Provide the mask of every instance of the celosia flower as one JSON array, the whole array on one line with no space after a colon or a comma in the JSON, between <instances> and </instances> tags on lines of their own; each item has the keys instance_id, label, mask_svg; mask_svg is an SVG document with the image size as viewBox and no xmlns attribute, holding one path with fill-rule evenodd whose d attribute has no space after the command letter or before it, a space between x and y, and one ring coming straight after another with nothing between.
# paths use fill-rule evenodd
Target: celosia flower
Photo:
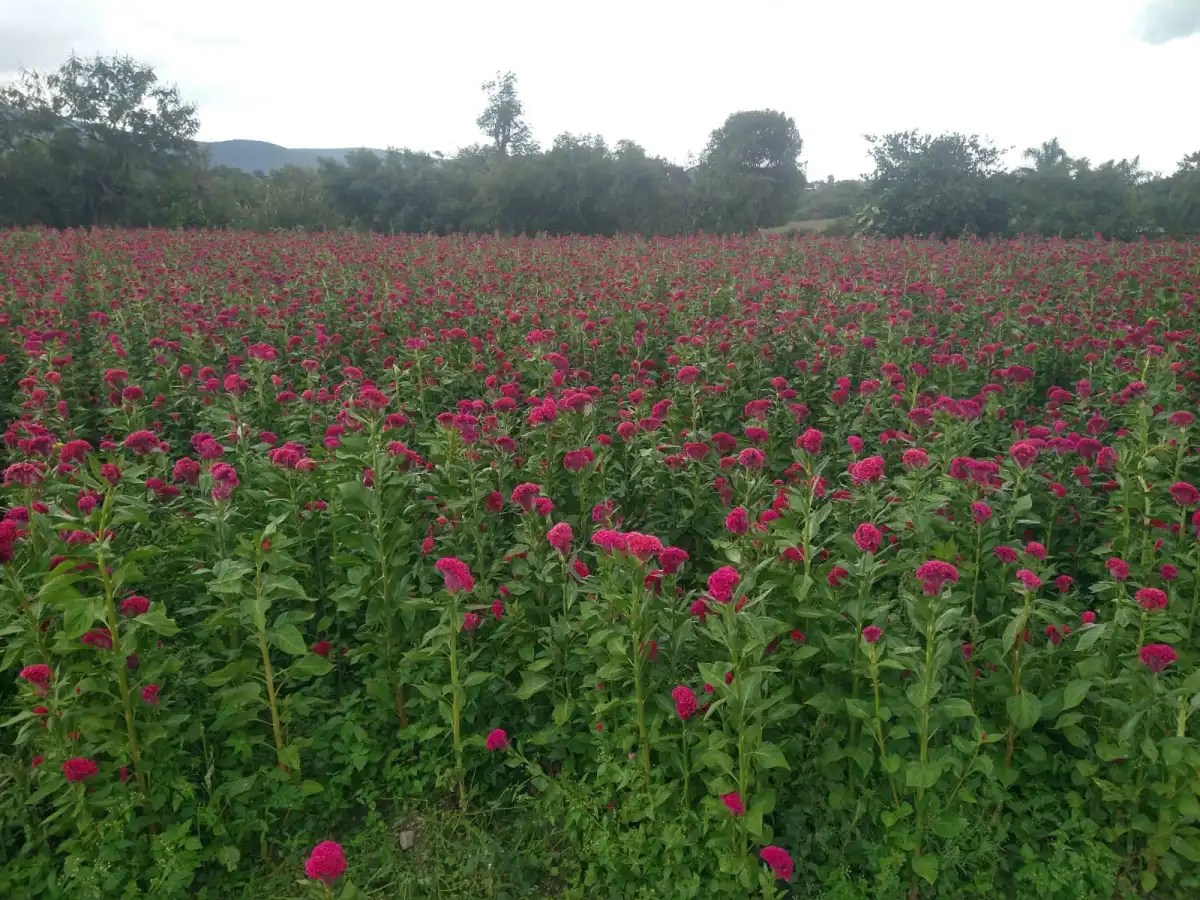
<instances>
[{"instance_id":1,"label":"celosia flower","mask_svg":"<svg viewBox=\"0 0 1200 900\"><path fill-rule=\"evenodd\" d=\"M1177 658L1177 654L1171 646L1166 644L1151 644L1142 647L1139 652L1139 660L1153 673L1160 673L1168 666L1175 662Z\"/></svg>"},{"instance_id":2,"label":"celosia flower","mask_svg":"<svg viewBox=\"0 0 1200 900\"><path fill-rule=\"evenodd\" d=\"M1119 582L1127 579L1129 575L1129 565L1124 561L1116 557L1107 559L1105 564L1111 576L1114 580Z\"/></svg>"},{"instance_id":3,"label":"celosia flower","mask_svg":"<svg viewBox=\"0 0 1200 900\"><path fill-rule=\"evenodd\" d=\"M473 589L475 584L474 579L467 565L461 560L455 557L442 557L435 564L435 569L443 575L445 589L450 592L469 592Z\"/></svg>"},{"instance_id":4,"label":"celosia flower","mask_svg":"<svg viewBox=\"0 0 1200 900\"><path fill-rule=\"evenodd\" d=\"M671 695L674 701L676 712L681 720L687 720L697 712L698 706L694 692L688 687L684 685L679 685L672 690Z\"/></svg>"},{"instance_id":5,"label":"celosia flower","mask_svg":"<svg viewBox=\"0 0 1200 900\"><path fill-rule=\"evenodd\" d=\"M671 546L663 548L658 554L658 560L664 574L674 574L688 560L689 556L686 551L678 547Z\"/></svg>"},{"instance_id":6,"label":"celosia flower","mask_svg":"<svg viewBox=\"0 0 1200 900\"><path fill-rule=\"evenodd\" d=\"M741 797L739 793L734 791L722 795L720 799L730 813L735 817L742 817L746 811Z\"/></svg>"},{"instance_id":7,"label":"celosia flower","mask_svg":"<svg viewBox=\"0 0 1200 900\"><path fill-rule=\"evenodd\" d=\"M646 563L664 549L660 539L652 535L648 535L637 532L630 532L625 535L627 552L636 558L639 562Z\"/></svg>"},{"instance_id":8,"label":"celosia flower","mask_svg":"<svg viewBox=\"0 0 1200 900\"><path fill-rule=\"evenodd\" d=\"M85 757L73 757L64 761L62 768L63 774L66 780L71 783L78 783L94 777L98 772L98 765L92 760Z\"/></svg>"},{"instance_id":9,"label":"celosia flower","mask_svg":"<svg viewBox=\"0 0 1200 900\"><path fill-rule=\"evenodd\" d=\"M1167 595L1163 590L1149 587L1144 587L1135 592L1135 599L1142 608L1148 611L1159 611L1166 608L1168 601Z\"/></svg>"},{"instance_id":10,"label":"celosia flower","mask_svg":"<svg viewBox=\"0 0 1200 900\"><path fill-rule=\"evenodd\" d=\"M776 879L787 881L791 879L794 869L794 862L786 850L777 846L767 846L760 851L759 856L768 866Z\"/></svg>"},{"instance_id":11,"label":"celosia flower","mask_svg":"<svg viewBox=\"0 0 1200 900\"><path fill-rule=\"evenodd\" d=\"M1023 586L1026 591L1035 591L1041 587L1043 583L1040 577L1028 569L1020 569L1016 572L1016 576Z\"/></svg>"},{"instance_id":12,"label":"celosia flower","mask_svg":"<svg viewBox=\"0 0 1200 900\"><path fill-rule=\"evenodd\" d=\"M882 536L880 530L874 525L870 523L861 523L856 528L853 534L853 541L861 552L875 554L881 546Z\"/></svg>"},{"instance_id":13,"label":"celosia flower","mask_svg":"<svg viewBox=\"0 0 1200 900\"><path fill-rule=\"evenodd\" d=\"M19 678L30 684L39 695L45 695L52 677L51 667L45 664L34 664L24 667L19 673Z\"/></svg>"},{"instance_id":14,"label":"celosia flower","mask_svg":"<svg viewBox=\"0 0 1200 900\"><path fill-rule=\"evenodd\" d=\"M551 547L564 557L569 554L573 540L573 533L570 525L565 522L559 522L550 528L546 535L547 540Z\"/></svg>"},{"instance_id":15,"label":"celosia flower","mask_svg":"<svg viewBox=\"0 0 1200 900\"><path fill-rule=\"evenodd\" d=\"M883 635L883 630L877 626L873 625L867 625L862 630L862 636L866 643L871 644L877 643Z\"/></svg>"},{"instance_id":16,"label":"celosia flower","mask_svg":"<svg viewBox=\"0 0 1200 900\"><path fill-rule=\"evenodd\" d=\"M711 573L707 581L708 594L715 600L722 603L728 603L732 598L732 592L740 580L740 574L733 566L724 566Z\"/></svg>"},{"instance_id":17,"label":"celosia flower","mask_svg":"<svg viewBox=\"0 0 1200 900\"><path fill-rule=\"evenodd\" d=\"M146 597L139 595L131 595L123 600L120 607L122 615L129 617L135 617L144 614L149 610L150 602Z\"/></svg>"},{"instance_id":18,"label":"celosia flower","mask_svg":"<svg viewBox=\"0 0 1200 900\"><path fill-rule=\"evenodd\" d=\"M318 880L328 886L333 884L347 869L347 863L342 847L334 841L323 841L314 847L305 863L304 870L306 875L309 879Z\"/></svg>"},{"instance_id":19,"label":"celosia flower","mask_svg":"<svg viewBox=\"0 0 1200 900\"><path fill-rule=\"evenodd\" d=\"M939 594L946 582L958 583L960 577L957 569L952 564L939 560L931 560L924 563L916 569L915 575L923 584L923 590L926 595L933 596Z\"/></svg>"},{"instance_id":20,"label":"celosia flower","mask_svg":"<svg viewBox=\"0 0 1200 900\"><path fill-rule=\"evenodd\" d=\"M159 703L160 686L156 684L148 684L141 689L141 699L150 706L157 706Z\"/></svg>"},{"instance_id":21,"label":"celosia flower","mask_svg":"<svg viewBox=\"0 0 1200 900\"><path fill-rule=\"evenodd\" d=\"M882 479L885 473L884 459L880 456L871 456L860 461L849 464L848 469L853 485L876 482Z\"/></svg>"},{"instance_id":22,"label":"celosia flower","mask_svg":"<svg viewBox=\"0 0 1200 900\"><path fill-rule=\"evenodd\" d=\"M920 448L908 448L901 454L901 461L905 468L912 470L919 470L927 468L930 463L929 457L926 451Z\"/></svg>"},{"instance_id":23,"label":"celosia flower","mask_svg":"<svg viewBox=\"0 0 1200 900\"><path fill-rule=\"evenodd\" d=\"M485 743L486 749L490 752L494 752L506 749L510 743L506 731L500 728L495 728L486 736Z\"/></svg>"},{"instance_id":24,"label":"celosia flower","mask_svg":"<svg viewBox=\"0 0 1200 900\"><path fill-rule=\"evenodd\" d=\"M973 522L978 525L982 525L991 519L993 514L993 510L988 504L981 501L977 501L972 503L971 507Z\"/></svg>"},{"instance_id":25,"label":"celosia flower","mask_svg":"<svg viewBox=\"0 0 1200 900\"><path fill-rule=\"evenodd\" d=\"M824 436L823 432L815 428L809 428L796 439L796 446L810 455L817 455L820 451Z\"/></svg>"},{"instance_id":26,"label":"celosia flower","mask_svg":"<svg viewBox=\"0 0 1200 900\"><path fill-rule=\"evenodd\" d=\"M463 614L462 629L465 632L473 632L478 629L482 621L481 616L477 613L472 611L468 611Z\"/></svg>"}]
</instances>

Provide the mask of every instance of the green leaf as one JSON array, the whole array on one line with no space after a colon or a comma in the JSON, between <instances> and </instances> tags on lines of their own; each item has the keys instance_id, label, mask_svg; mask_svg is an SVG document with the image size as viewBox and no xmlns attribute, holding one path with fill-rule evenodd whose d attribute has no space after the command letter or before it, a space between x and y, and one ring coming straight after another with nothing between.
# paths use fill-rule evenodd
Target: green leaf
<instances>
[{"instance_id":1,"label":"green leaf","mask_svg":"<svg viewBox=\"0 0 1200 900\"><path fill-rule=\"evenodd\" d=\"M273 629L268 636L270 643L282 651L293 656L302 656L310 652L299 629L294 625L289 624Z\"/></svg>"},{"instance_id":2,"label":"green leaf","mask_svg":"<svg viewBox=\"0 0 1200 900\"><path fill-rule=\"evenodd\" d=\"M322 792L324 789L320 783L310 779L302 782L300 786L302 795L309 796Z\"/></svg>"},{"instance_id":3,"label":"green leaf","mask_svg":"<svg viewBox=\"0 0 1200 900\"><path fill-rule=\"evenodd\" d=\"M1104 634L1107 629L1107 623L1089 625L1081 632L1076 642L1076 648L1077 652L1085 652L1091 649Z\"/></svg>"},{"instance_id":4,"label":"green leaf","mask_svg":"<svg viewBox=\"0 0 1200 900\"><path fill-rule=\"evenodd\" d=\"M758 749L754 754L764 768L768 769L781 768L786 770L790 768L780 748L773 743L765 742Z\"/></svg>"},{"instance_id":5,"label":"green leaf","mask_svg":"<svg viewBox=\"0 0 1200 900\"><path fill-rule=\"evenodd\" d=\"M940 775L940 766L932 762L922 763L918 761L909 764L905 771L905 783L907 787L928 789L933 787L937 782Z\"/></svg>"},{"instance_id":6,"label":"green leaf","mask_svg":"<svg viewBox=\"0 0 1200 900\"><path fill-rule=\"evenodd\" d=\"M952 698L940 702L936 707L937 711L945 715L950 718L975 718L975 713L970 702L964 698Z\"/></svg>"},{"instance_id":7,"label":"green leaf","mask_svg":"<svg viewBox=\"0 0 1200 900\"><path fill-rule=\"evenodd\" d=\"M534 672L524 671L522 675L522 683L513 695L516 699L527 700L547 687L551 680L550 676L542 672Z\"/></svg>"},{"instance_id":8,"label":"green leaf","mask_svg":"<svg viewBox=\"0 0 1200 900\"><path fill-rule=\"evenodd\" d=\"M310 652L306 655L297 659L285 671L285 676L289 678L307 678L318 677L328 674L333 668L333 664L325 657Z\"/></svg>"},{"instance_id":9,"label":"green leaf","mask_svg":"<svg viewBox=\"0 0 1200 900\"><path fill-rule=\"evenodd\" d=\"M210 687L219 687L244 674L245 670L245 662L238 660L223 667L209 674L202 679L203 683Z\"/></svg>"},{"instance_id":10,"label":"green leaf","mask_svg":"<svg viewBox=\"0 0 1200 900\"><path fill-rule=\"evenodd\" d=\"M167 617L164 607L160 604L154 604L150 610L136 618L136 624L141 627L145 627L162 636L170 636L178 633L179 629L175 622Z\"/></svg>"},{"instance_id":11,"label":"green leaf","mask_svg":"<svg viewBox=\"0 0 1200 900\"><path fill-rule=\"evenodd\" d=\"M251 570L248 564L237 560L229 559L221 559L213 566L211 578L207 586L209 591L216 594L235 596L240 595L244 588L242 580Z\"/></svg>"},{"instance_id":12,"label":"green leaf","mask_svg":"<svg viewBox=\"0 0 1200 900\"><path fill-rule=\"evenodd\" d=\"M934 884L938 875L938 857L934 854L915 855L912 859L912 865L914 872L929 884Z\"/></svg>"},{"instance_id":13,"label":"green leaf","mask_svg":"<svg viewBox=\"0 0 1200 900\"><path fill-rule=\"evenodd\" d=\"M467 688L482 684L491 679L492 675L489 671L475 671L469 673L463 682L463 687Z\"/></svg>"},{"instance_id":14,"label":"green leaf","mask_svg":"<svg viewBox=\"0 0 1200 900\"><path fill-rule=\"evenodd\" d=\"M1032 727L1038 720L1041 714L1041 702L1037 696L1028 692L1023 692L1007 699L1006 705L1009 716L1015 727L1019 730L1026 730Z\"/></svg>"},{"instance_id":15,"label":"green leaf","mask_svg":"<svg viewBox=\"0 0 1200 900\"><path fill-rule=\"evenodd\" d=\"M98 614L97 601L93 598L78 597L67 605L64 615L64 626L65 636L70 640L75 641L91 628Z\"/></svg>"},{"instance_id":16,"label":"green leaf","mask_svg":"<svg viewBox=\"0 0 1200 900\"><path fill-rule=\"evenodd\" d=\"M1086 696L1091 686L1092 682L1085 679L1077 679L1069 682L1064 691L1063 702L1063 710L1070 709L1078 705Z\"/></svg>"},{"instance_id":17,"label":"green leaf","mask_svg":"<svg viewBox=\"0 0 1200 900\"><path fill-rule=\"evenodd\" d=\"M872 714L863 701L851 698L846 698L845 703L848 713L852 718L861 719L866 719L871 718Z\"/></svg>"}]
</instances>

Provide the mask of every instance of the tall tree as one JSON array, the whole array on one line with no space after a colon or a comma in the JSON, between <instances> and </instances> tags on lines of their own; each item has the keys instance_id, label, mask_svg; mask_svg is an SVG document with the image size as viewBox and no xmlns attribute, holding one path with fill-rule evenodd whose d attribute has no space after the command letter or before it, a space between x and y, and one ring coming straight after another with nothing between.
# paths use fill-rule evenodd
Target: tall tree
<instances>
[{"instance_id":1,"label":"tall tree","mask_svg":"<svg viewBox=\"0 0 1200 900\"><path fill-rule=\"evenodd\" d=\"M862 224L866 230L886 236L921 235L956 237L966 234L995 234L1007 230L1008 216L1000 179L1000 152L977 136L954 133L935 136L909 131L878 136L866 135L876 169L867 178L867 207Z\"/></svg>"},{"instance_id":2,"label":"tall tree","mask_svg":"<svg viewBox=\"0 0 1200 900\"><path fill-rule=\"evenodd\" d=\"M56 194L60 221L51 224L154 224L161 213L153 201L163 181L175 178L181 169L197 164L194 136L198 128L195 106L182 100L177 87L161 85L153 69L124 56L84 58L73 56L53 74L23 71L17 81L0 89L0 147L6 150L3 167L22 166L30 154L40 157L59 184L45 186L46 192Z\"/></svg>"},{"instance_id":3,"label":"tall tree","mask_svg":"<svg viewBox=\"0 0 1200 900\"><path fill-rule=\"evenodd\" d=\"M492 141L496 151L502 155L523 154L537 150L529 128L524 119L524 108L516 89L517 78L513 72L498 73L495 79L483 84L482 89L487 97L487 106L476 121L478 126Z\"/></svg>"},{"instance_id":4,"label":"tall tree","mask_svg":"<svg viewBox=\"0 0 1200 900\"><path fill-rule=\"evenodd\" d=\"M785 223L794 212L805 182L799 159L803 144L793 119L773 109L735 112L718 128L712 132L696 174L701 207L699 212L701 228L718 231L741 231Z\"/></svg>"}]
</instances>

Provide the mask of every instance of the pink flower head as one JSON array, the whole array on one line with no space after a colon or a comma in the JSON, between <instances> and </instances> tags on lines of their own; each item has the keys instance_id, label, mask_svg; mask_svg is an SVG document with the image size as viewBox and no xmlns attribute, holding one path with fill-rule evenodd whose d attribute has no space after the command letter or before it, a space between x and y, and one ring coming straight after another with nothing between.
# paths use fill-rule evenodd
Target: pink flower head
<instances>
[{"instance_id":1,"label":"pink flower head","mask_svg":"<svg viewBox=\"0 0 1200 900\"><path fill-rule=\"evenodd\" d=\"M722 795L720 799L730 813L735 817L742 817L745 813L745 808L741 797L739 793L735 791Z\"/></svg>"},{"instance_id":2,"label":"pink flower head","mask_svg":"<svg viewBox=\"0 0 1200 900\"><path fill-rule=\"evenodd\" d=\"M648 562L664 549L660 539L652 535L648 535L637 532L630 532L625 535L627 552L643 564Z\"/></svg>"},{"instance_id":3,"label":"pink flower head","mask_svg":"<svg viewBox=\"0 0 1200 900\"><path fill-rule=\"evenodd\" d=\"M198 482L201 470L200 464L196 461L188 457L183 457L175 462L172 471L172 478L174 481L194 485Z\"/></svg>"},{"instance_id":4,"label":"pink flower head","mask_svg":"<svg viewBox=\"0 0 1200 900\"><path fill-rule=\"evenodd\" d=\"M1144 587L1135 592L1135 599L1140 606L1147 611L1159 611L1165 609L1168 603L1168 597L1165 591L1157 588Z\"/></svg>"},{"instance_id":5,"label":"pink flower head","mask_svg":"<svg viewBox=\"0 0 1200 900\"><path fill-rule=\"evenodd\" d=\"M94 777L98 772L98 766L93 760L83 757L73 757L64 761L62 768L63 774L67 781L71 783L78 783Z\"/></svg>"},{"instance_id":6,"label":"pink flower head","mask_svg":"<svg viewBox=\"0 0 1200 900\"><path fill-rule=\"evenodd\" d=\"M981 501L976 501L971 504L972 517L975 524L982 525L991 519L993 514L993 510L988 504Z\"/></svg>"},{"instance_id":7,"label":"pink flower head","mask_svg":"<svg viewBox=\"0 0 1200 900\"><path fill-rule=\"evenodd\" d=\"M1064 574L1055 577L1053 580L1054 585L1059 592L1064 593L1070 590L1074 582L1074 577Z\"/></svg>"},{"instance_id":8,"label":"pink flower head","mask_svg":"<svg viewBox=\"0 0 1200 900\"><path fill-rule=\"evenodd\" d=\"M711 573L707 581L708 593L715 600L722 603L728 603L732 598L733 590L740 581L740 574L733 566L724 566Z\"/></svg>"},{"instance_id":9,"label":"pink flower head","mask_svg":"<svg viewBox=\"0 0 1200 900\"><path fill-rule=\"evenodd\" d=\"M883 457L875 455L850 464L847 470L851 476L851 480L854 485L877 482L884 478L885 468Z\"/></svg>"},{"instance_id":10,"label":"pink flower head","mask_svg":"<svg viewBox=\"0 0 1200 900\"><path fill-rule=\"evenodd\" d=\"M854 542L861 552L875 554L881 546L882 534L876 526L870 523L861 523L855 529L853 535Z\"/></svg>"},{"instance_id":11,"label":"pink flower head","mask_svg":"<svg viewBox=\"0 0 1200 900\"><path fill-rule=\"evenodd\" d=\"M1045 546L1041 542L1032 541L1027 543L1024 549L1024 553L1028 556L1039 561L1045 560L1047 553Z\"/></svg>"},{"instance_id":12,"label":"pink flower head","mask_svg":"<svg viewBox=\"0 0 1200 900\"><path fill-rule=\"evenodd\" d=\"M156 684L148 684L141 689L141 699L150 706L157 706L159 703L160 686Z\"/></svg>"},{"instance_id":13,"label":"pink flower head","mask_svg":"<svg viewBox=\"0 0 1200 900\"><path fill-rule=\"evenodd\" d=\"M905 468L912 470L918 470L927 468L930 463L929 457L926 451L920 448L908 448L901 454L901 461Z\"/></svg>"},{"instance_id":14,"label":"pink flower head","mask_svg":"<svg viewBox=\"0 0 1200 900\"><path fill-rule=\"evenodd\" d=\"M551 547L564 557L569 554L573 540L573 532L570 525L565 522L559 522L550 528L546 535L547 540Z\"/></svg>"},{"instance_id":15,"label":"pink flower head","mask_svg":"<svg viewBox=\"0 0 1200 900\"><path fill-rule=\"evenodd\" d=\"M759 854L761 860L767 864L776 879L786 881L791 879L794 869L794 862L786 850L777 846L772 846L763 847Z\"/></svg>"},{"instance_id":16,"label":"pink flower head","mask_svg":"<svg viewBox=\"0 0 1200 900\"><path fill-rule=\"evenodd\" d=\"M671 546L663 548L658 554L658 560L664 574L674 574L689 558L688 553L684 550L678 547Z\"/></svg>"},{"instance_id":17,"label":"pink flower head","mask_svg":"<svg viewBox=\"0 0 1200 900\"><path fill-rule=\"evenodd\" d=\"M744 468L756 470L763 467L765 460L765 456L763 452L756 448L745 448L738 454L738 462Z\"/></svg>"},{"instance_id":18,"label":"pink flower head","mask_svg":"<svg viewBox=\"0 0 1200 900\"><path fill-rule=\"evenodd\" d=\"M1180 481L1171 485L1169 491L1174 501L1181 507L1186 508L1200 504L1200 489L1187 482Z\"/></svg>"},{"instance_id":19,"label":"pink flower head","mask_svg":"<svg viewBox=\"0 0 1200 900\"><path fill-rule=\"evenodd\" d=\"M869 644L874 644L878 642L883 635L883 631L880 627L873 625L867 625L862 630L862 636L865 642Z\"/></svg>"},{"instance_id":20,"label":"pink flower head","mask_svg":"<svg viewBox=\"0 0 1200 900\"><path fill-rule=\"evenodd\" d=\"M1154 674L1160 673L1168 666L1175 662L1177 658L1177 654L1171 646L1166 644L1150 644L1142 647L1139 652L1139 660Z\"/></svg>"},{"instance_id":21,"label":"pink flower head","mask_svg":"<svg viewBox=\"0 0 1200 900\"><path fill-rule=\"evenodd\" d=\"M745 534L749 528L749 524L748 513L744 507L739 506L734 508L726 517L725 522L725 528L731 533L737 535Z\"/></svg>"},{"instance_id":22,"label":"pink flower head","mask_svg":"<svg viewBox=\"0 0 1200 900\"><path fill-rule=\"evenodd\" d=\"M1129 566L1123 559L1113 557L1107 560L1105 564L1112 578L1116 581L1120 582L1126 580L1129 575Z\"/></svg>"},{"instance_id":23,"label":"pink flower head","mask_svg":"<svg viewBox=\"0 0 1200 900\"><path fill-rule=\"evenodd\" d=\"M506 749L509 745L509 740L507 734L504 729L496 728L489 732L485 740L485 747L490 752L494 752Z\"/></svg>"},{"instance_id":24,"label":"pink flower head","mask_svg":"<svg viewBox=\"0 0 1200 900\"><path fill-rule=\"evenodd\" d=\"M627 537L625 533L610 529L600 529L593 534L592 543L599 547L601 551L608 554L619 553L625 553L627 546Z\"/></svg>"},{"instance_id":25,"label":"pink flower head","mask_svg":"<svg viewBox=\"0 0 1200 900\"><path fill-rule=\"evenodd\" d=\"M931 596L939 594L946 582L957 583L960 577L958 570L952 564L939 560L930 560L920 565L916 570L915 575L923 584L924 594Z\"/></svg>"},{"instance_id":26,"label":"pink flower head","mask_svg":"<svg viewBox=\"0 0 1200 900\"><path fill-rule=\"evenodd\" d=\"M314 847L305 863L304 870L307 878L320 881L326 885L331 885L347 870L347 864L342 847L334 841L323 841Z\"/></svg>"},{"instance_id":27,"label":"pink flower head","mask_svg":"<svg viewBox=\"0 0 1200 900\"><path fill-rule=\"evenodd\" d=\"M526 511L532 511L535 499L540 495L541 490L538 485L531 483L521 483L512 492L511 499L514 504L519 506Z\"/></svg>"},{"instance_id":28,"label":"pink flower head","mask_svg":"<svg viewBox=\"0 0 1200 900\"><path fill-rule=\"evenodd\" d=\"M1010 446L1009 454L1021 469L1026 469L1033 465L1039 454L1039 448L1037 444L1032 441L1023 440L1015 442Z\"/></svg>"},{"instance_id":29,"label":"pink flower head","mask_svg":"<svg viewBox=\"0 0 1200 900\"><path fill-rule=\"evenodd\" d=\"M470 633L478 629L483 619L478 612L468 611L463 614L462 631Z\"/></svg>"},{"instance_id":30,"label":"pink flower head","mask_svg":"<svg viewBox=\"0 0 1200 900\"><path fill-rule=\"evenodd\" d=\"M1023 586L1028 591L1035 591L1041 587L1043 583L1040 577L1028 569L1020 569L1016 572L1016 576Z\"/></svg>"},{"instance_id":31,"label":"pink flower head","mask_svg":"<svg viewBox=\"0 0 1200 900\"><path fill-rule=\"evenodd\" d=\"M52 675L52 669L47 664L34 664L23 668L19 673L19 678L29 683L40 696L46 694Z\"/></svg>"},{"instance_id":32,"label":"pink flower head","mask_svg":"<svg viewBox=\"0 0 1200 900\"><path fill-rule=\"evenodd\" d=\"M131 433L123 440L123 446L128 450L139 456L148 454L159 449L160 445L160 440L154 433L146 430L140 430Z\"/></svg>"},{"instance_id":33,"label":"pink flower head","mask_svg":"<svg viewBox=\"0 0 1200 900\"><path fill-rule=\"evenodd\" d=\"M146 597L139 595L131 595L123 600L120 607L122 615L129 617L135 617L144 614L149 610L150 602Z\"/></svg>"},{"instance_id":34,"label":"pink flower head","mask_svg":"<svg viewBox=\"0 0 1200 900\"><path fill-rule=\"evenodd\" d=\"M999 561L1006 564L1012 564L1017 561L1018 555L1016 550L1006 545L1000 545L994 548L994 554Z\"/></svg>"},{"instance_id":35,"label":"pink flower head","mask_svg":"<svg viewBox=\"0 0 1200 900\"><path fill-rule=\"evenodd\" d=\"M675 704L676 712L680 719L685 721L696 713L698 709L697 699L692 689L684 685L679 685L672 690L671 695Z\"/></svg>"},{"instance_id":36,"label":"pink flower head","mask_svg":"<svg viewBox=\"0 0 1200 900\"><path fill-rule=\"evenodd\" d=\"M1091 610L1085 610L1080 615L1081 624L1090 625L1095 623L1097 618L1096 613Z\"/></svg>"},{"instance_id":37,"label":"pink flower head","mask_svg":"<svg viewBox=\"0 0 1200 900\"><path fill-rule=\"evenodd\" d=\"M446 590L453 593L458 592L470 592L475 586L474 579L467 565L461 560L455 557L442 557L435 564L435 569L443 575Z\"/></svg>"},{"instance_id":38,"label":"pink flower head","mask_svg":"<svg viewBox=\"0 0 1200 900\"><path fill-rule=\"evenodd\" d=\"M805 432L798 437L796 441L796 446L810 455L817 455L820 451L824 436L823 432L815 428L808 428Z\"/></svg>"}]
</instances>

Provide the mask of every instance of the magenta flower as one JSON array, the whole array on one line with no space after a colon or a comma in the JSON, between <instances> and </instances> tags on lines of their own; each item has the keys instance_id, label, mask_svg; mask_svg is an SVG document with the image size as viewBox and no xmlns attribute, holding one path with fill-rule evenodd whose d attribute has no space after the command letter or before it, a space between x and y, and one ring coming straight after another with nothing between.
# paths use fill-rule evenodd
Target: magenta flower
<instances>
[{"instance_id":1,"label":"magenta flower","mask_svg":"<svg viewBox=\"0 0 1200 900\"><path fill-rule=\"evenodd\" d=\"M1150 644L1142 647L1139 652L1139 660L1154 674L1160 673L1168 666L1174 663L1178 657L1172 646L1165 644Z\"/></svg>"},{"instance_id":2,"label":"magenta flower","mask_svg":"<svg viewBox=\"0 0 1200 900\"><path fill-rule=\"evenodd\" d=\"M467 565L461 560L455 557L444 557L435 562L435 569L443 575L445 588L450 593L469 592L475 587L474 579Z\"/></svg>"},{"instance_id":3,"label":"magenta flower","mask_svg":"<svg viewBox=\"0 0 1200 900\"><path fill-rule=\"evenodd\" d=\"M305 874L309 879L318 880L328 886L333 884L347 869L347 864L342 847L333 841L325 841L318 844L311 852L304 866Z\"/></svg>"},{"instance_id":4,"label":"magenta flower","mask_svg":"<svg viewBox=\"0 0 1200 900\"><path fill-rule=\"evenodd\" d=\"M671 695L675 704L676 712L680 719L685 721L695 714L698 709L696 697L692 689L684 685L679 685L672 690Z\"/></svg>"},{"instance_id":5,"label":"magenta flower","mask_svg":"<svg viewBox=\"0 0 1200 900\"><path fill-rule=\"evenodd\" d=\"M573 532L570 525L565 522L560 522L551 527L546 534L547 541L561 556L569 555L573 539Z\"/></svg>"},{"instance_id":6,"label":"magenta flower","mask_svg":"<svg viewBox=\"0 0 1200 900\"><path fill-rule=\"evenodd\" d=\"M862 630L862 638L869 644L874 644L878 642L883 635L883 629L874 625L867 625Z\"/></svg>"},{"instance_id":7,"label":"magenta flower","mask_svg":"<svg viewBox=\"0 0 1200 900\"><path fill-rule=\"evenodd\" d=\"M737 791L723 794L720 799L731 814L735 817L742 817L746 811L741 796Z\"/></svg>"},{"instance_id":8,"label":"magenta flower","mask_svg":"<svg viewBox=\"0 0 1200 900\"><path fill-rule=\"evenodd\" d=\"M918 567L915 572L916 577L923 583L923 588L926 595L933 596L939 594L947 582L958 583L960 576L958 570L952 564L939 560L930 560Z\"/></svg>"},{"instance_id":9,"label":"magenta flower","mask_svg":"<svg viewBox=\"0 0 1200 900\"><path fill-rule=\"evenodd\" d=\"M760 859L768 865L776 879L780 880L789 881L794 873L794 862L786 850L777 846L766 846L759 853Z\"/></svg>"},{"instance_id":10,"label":"magenta flower","mask_svg":"<svg viewBox=\"0 0 1200 900\"><path fill-rule=\"evenodd\" d=\"M494 752L506 749L509 745L509 740L505 731L500 728L495 728L486 736L485 743L486 749L490 752Z\"/></svg>"}]
</instances>

